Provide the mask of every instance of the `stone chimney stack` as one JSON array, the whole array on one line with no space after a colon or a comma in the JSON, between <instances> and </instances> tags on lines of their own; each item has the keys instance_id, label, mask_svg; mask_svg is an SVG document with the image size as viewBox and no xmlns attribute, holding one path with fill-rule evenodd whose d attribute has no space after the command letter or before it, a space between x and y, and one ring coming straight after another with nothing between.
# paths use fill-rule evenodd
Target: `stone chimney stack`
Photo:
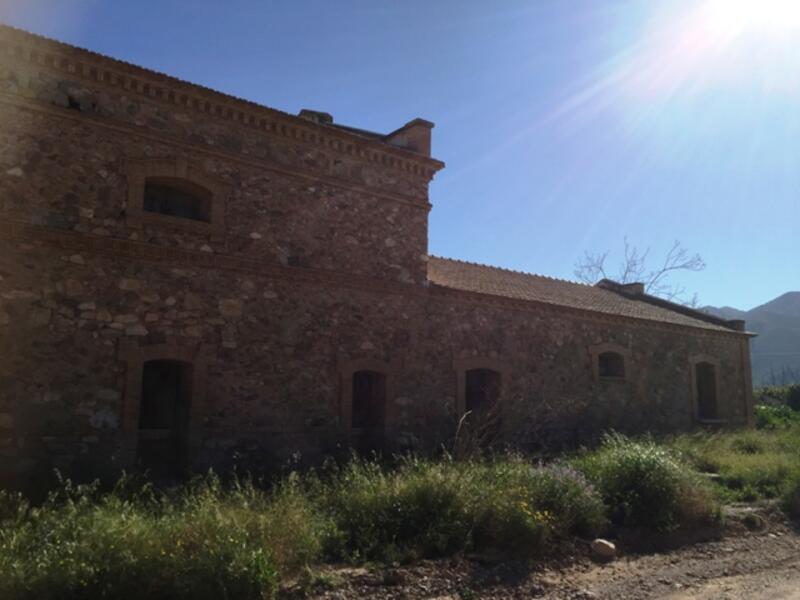
<instances>
[{"instance_id":1,"label":"stone chimney stack","mask_svg":"<svg viewBox=\"0 0 800 600\"><path fill-rule=\"evenodd\" d=\"M411 121L395 131L385 136L385 141L392 145L412 151L425 156L431 156L431 131L434 126L432 122L417 118Z\"/></svg>"},{"instance_id":2,"label":"stone chimney stack","mask_svg":"<svg viewBox=\"0 0 800 600\"><path fill-rule=\"evenodd\" d=\"M332 115L325 112L308 109L302 109L298 115L299 117L318 124L328 125L332 125L334 120Z\"/></svg>"}]
</instances>

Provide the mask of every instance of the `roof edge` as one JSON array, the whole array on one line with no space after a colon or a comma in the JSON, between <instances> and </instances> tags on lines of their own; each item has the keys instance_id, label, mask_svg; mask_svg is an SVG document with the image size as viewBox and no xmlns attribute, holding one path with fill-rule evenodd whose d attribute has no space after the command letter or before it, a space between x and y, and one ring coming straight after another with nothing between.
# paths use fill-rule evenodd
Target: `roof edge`
<instances>
[{"instance_id":1,"label":"roof edge","mask_svg":"<svg viewBox=\"0 0 800 600\"><path fill-rule=\"evenodd\" d=\"M0 43L3 38L28 46L50 46L53 50L74 55L81 55L92 61L118 70L130 75L136 75L157 81L176 92L183 93L190 90L205 96L215 97L221 102L234 103L244 108L270 114L274 118L290 122L292 126L321 130L339 135L344 139L366 144L387 154L397 156L403 159L423 164L434 173L445 166L442 161L412 150L386 143L384 134L378 134L374 137L357 133L358 129L336 124L328 125L314 122L293 114L171 75L103 54L0 22ZM9 56L20 58L29 58L13 52L8 48ZM103 83L103 78L96 77L92 80L96 83ZM246 120L238 119L238 124L247 125ZM158 96L151 94L153 100L158 100ZM211 116L222 115L212 111ZM73 75L80 76L80 72L74 71Z\"/></svg>"},{"instance_id":2,"label":"roof edge","mask_svg":"<svg viewBox=\"0 0 800 600\"><path fill-rule=\"evenodd\" d=\"M726 328L736 332L754 337L758 334L746 331L745 320L733 319L729 320L718 317L691 307L645 293L645 284L640 282L628 283L622 283L607 279L601 279L595 286L620 294L631 300L640 301L696 319Z\"/></svg>"}]
</instances>

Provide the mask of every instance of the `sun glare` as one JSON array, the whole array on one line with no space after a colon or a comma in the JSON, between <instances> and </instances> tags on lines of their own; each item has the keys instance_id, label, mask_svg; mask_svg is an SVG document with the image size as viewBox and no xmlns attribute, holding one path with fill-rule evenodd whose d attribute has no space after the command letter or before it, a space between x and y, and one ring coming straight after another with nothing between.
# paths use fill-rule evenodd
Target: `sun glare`
<instances>
[{"instance_id":1,"label":"sun glare","mask_svg":"<svg viewBox=\"0 0 800 600\"><path fill-rule=\"evenodd\" d=\"M800 0L708 0L703 11L706 27L712 32L720 35L733 37L748 33L756 33L772 35L784 35L800 32Z\"/></svg>"}]
</instances>

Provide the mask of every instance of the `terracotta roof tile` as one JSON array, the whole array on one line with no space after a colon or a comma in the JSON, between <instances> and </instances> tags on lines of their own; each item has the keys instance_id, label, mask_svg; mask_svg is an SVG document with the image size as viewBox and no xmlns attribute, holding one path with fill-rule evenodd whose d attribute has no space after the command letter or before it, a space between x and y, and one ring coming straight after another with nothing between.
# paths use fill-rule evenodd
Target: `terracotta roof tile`
<instances>
[{"instance_id":1,"label":"terracotta roof tile","mask_svg":"<svg viewBox=\"0 0 800 600\"><path fill-rule=\"evenodd\" d=\"M526 301L531 301L606 314L719 331L732 332L732 328L725 326L721 320L646 295L634 297L599 287L483 265L437 257L429 257L428 276L431 283L441 287Z\"/></svg>"}]
</instances>

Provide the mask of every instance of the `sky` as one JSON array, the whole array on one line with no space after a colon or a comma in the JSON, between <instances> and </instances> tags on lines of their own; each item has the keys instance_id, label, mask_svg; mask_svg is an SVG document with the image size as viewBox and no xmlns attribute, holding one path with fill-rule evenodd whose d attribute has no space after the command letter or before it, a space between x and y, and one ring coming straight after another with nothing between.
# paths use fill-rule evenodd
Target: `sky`
<instances>
[{"instance_id":1,"label":"sky","mask_svg":"<svg viewBox=\"0 0 800 600\"><path fill-rule=\"evenodd\" d=\"M704 304L750 309L790 290L800 290L800 2L793 0L441 0L135 0L0 0L0 21L292 113L308 108L330 112L338 123L388 133L417 116L434 122L433 155L447 163L431 185L430 253L567 279L584 252L609 252L609 271L612 276L626 240L659 262L675 240L706 261L703 272L678 273L674 279Z\"/></svg>"}]
</instances>

